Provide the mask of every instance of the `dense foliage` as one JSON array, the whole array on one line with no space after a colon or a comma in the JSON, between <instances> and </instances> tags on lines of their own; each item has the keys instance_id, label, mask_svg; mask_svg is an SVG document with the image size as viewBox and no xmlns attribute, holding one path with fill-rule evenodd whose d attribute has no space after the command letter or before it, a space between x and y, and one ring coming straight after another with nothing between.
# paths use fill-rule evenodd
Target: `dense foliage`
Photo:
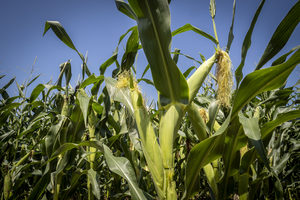
<instances>
[{"instance_id":1,"label":"dense foliage","mask_svg":"<svg viewBox=\"0 0 300 200\"><path fill-rule=\"evenodd\" d=\"M83 78L74 89L70 85L72 68L70 61L60 64L60 77L56 83L38 84L29 95L26 94L27 88L37 81L37 77L20 86L14 78L0 90L2 97L0 107L0 187L1 199L56 199L199 199L297 199L300 195L300 104L300 80L292 87L286 87L286 80L300 62L300 45L280 57L276 55L285 45L300 20L300 0L295 4L276 30L256 67L255 71L243 77L242 71L254 26L265 1L259 5L242 46L242 61L235 72L235 90L231 91L232 84L231 63L228 54L233 37L231 28L226 51L220 50L214 18L216 5L214 0L210 1L210 10L215 32L214 37L189 24L171 32L170 25L169 0L129 0L129 4L122 0L115 0L118 10L137 21L137 26L132 27L120 38L119 43L130 33L120 64L117 59L118 47L110 58L100 66L98 76L91 72L86 64L86 58L78 51L65 30L58 21L46 21L44 34L51 29L61 41L78 53L82 60ZM180 54L177 49L171 58L170 47L172 36L191 30L211 40L213 45L217 46L211 57L206 60L201 54L200 66L193 72L195 66L182 73L176 65ZM150 69L154 80L136 77L134 65L137 53L142 47L149 63L143 75ZM138 85L141 80L154 85L158 92L159 97L157 102L146 103ZM10 97L6 91L15 82L19 92L18 96ZM109 66L115 67L111 77L103 76ZM271 59L277 56L271 67L261 68ZM215 77L210 71L215 63L218 67L218 72ZM234 22L235 4L234 0L233 15L232 26Z\"/></svg>"}]
</instances>

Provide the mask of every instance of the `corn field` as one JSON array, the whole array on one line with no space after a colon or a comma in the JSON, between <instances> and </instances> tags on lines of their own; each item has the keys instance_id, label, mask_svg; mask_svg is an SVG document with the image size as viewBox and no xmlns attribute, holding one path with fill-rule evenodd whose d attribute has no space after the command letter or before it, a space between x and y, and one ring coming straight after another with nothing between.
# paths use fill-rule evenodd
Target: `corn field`
<instances>
[{"instance_id":1,"label":"corn field","mask_svg":"<svg viewBox=\"0 0 300 200\"><path fill-rule=\"evenodd\" d=\"M217 25L214 20L217 6L215 0L210 0L209 8L214 32L213 36L190 24L185 25L173 31L170 28L171 17L169 8L170 0L120 0L115 0L116 10L135 20L137 25L132 27L119 39L118 46L128 34L125 50L120 63L117 59L118 47L110 58L100 66L99 71L89 69L85 57L76 48L63 26L57 21L46 21L44 31L44 39L47 39L47 31L53 31L59 40L78 53L82 61L82 79L75 88L71 86L72 70L71 61L66 61L59 66L60 74L56 83L36 84L37 77L20 86L13 77L0 91L2 96L0 106L0 198L4 200L23 199L29 200L66 199L78 200L83 199L132 199L136 200L147 199L221 199L286 199L297 200L300 194L300 80L293 87L286 87L286 82L289 76L300 63L300 45L283 54L279 54L300 21L300 1L297 1L277 27L254 70L246 76L242 73L254 28L265 2L262 0L258 6L241 47L241 62L234 72L230 57L230 47L233 40L233 27L235 16L235 0L233 2L233 14L226 49L219 48ZM189 57L199 65L182 72L177 65L180 54L179 48L171 53L172 37L187 31L193 31L199 34L199 40L210 40L215 50L208 59L201 55L199 60ZM157 101L148 102L139 85L141 81L154 86L157 91ZM143 70L139 65L135 67L138 53L142 48L149 65ZM19 94L12 97L5 91L15 83ZM104 75L108 67L114 68L111 78ZM136 67L144 72L142 77L136 76ZM152 80L146 79L144 74L151 70ZM30 94L26 94L27 87L35 87ZM272 58L276 58L270 67L266 65ZM212 72L212 67L216 65L216 73Z\"/></svg>"}]
</instances>

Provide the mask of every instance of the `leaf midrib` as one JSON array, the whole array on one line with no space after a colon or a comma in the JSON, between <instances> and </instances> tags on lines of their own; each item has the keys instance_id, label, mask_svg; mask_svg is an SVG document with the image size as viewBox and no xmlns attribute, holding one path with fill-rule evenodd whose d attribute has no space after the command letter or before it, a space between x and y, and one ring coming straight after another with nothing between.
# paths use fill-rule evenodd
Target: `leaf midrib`
<instances>
[{"instance_id":1,"label":"leaf midrib","mask_svg":"<svg viewBox=\"0 0 300 200\"><path fill-rule=\"evenodd\" d=\"M157 33L155 22L154 22L150 7L148 3L148 0L145 1L147 9L147 10L149 14L150 19L152 23L152 25L156 39L158 43L159 51L161 52L160 55L162 55L163 64L164 68L163 68L165 72L168 85L168 88L170 88L171 101L173 102L175 98L174 97L174 90L171 83L170 77L168 71L167 67L166 69L167 63L165 59L164 51L162 49L161 41L158 35L158 31Z\"/></svg>"}]
</instances>

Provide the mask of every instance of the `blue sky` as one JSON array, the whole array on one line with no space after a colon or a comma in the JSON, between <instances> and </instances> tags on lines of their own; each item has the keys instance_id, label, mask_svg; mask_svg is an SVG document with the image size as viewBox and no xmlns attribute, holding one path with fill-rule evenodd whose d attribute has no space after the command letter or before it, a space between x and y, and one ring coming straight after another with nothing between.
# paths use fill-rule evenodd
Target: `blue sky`
<instances>
[{"instance_id":1,"label":"blue sky","mask_svg":"<svg viewBox=\"0 0 300 200\"><path fill-rule=\"evenodd\" d=\"M59 77L59 65L66 61L71 60L73 78L70 85L75 86L78 77L81 73L81 61L76 52L72 50L60 41L50 29L43 38L44 25L46 21L59 21L63 26L71 38L78 51L84 55L88 51L88 65L91 72L99 76L99 66L111 56L118 43L119 37L137 23L118 11L113 0L89 0L85 1L73 0L53 1L30 0L26 1L20 0L9 1L3 0L0 4L0 23L1 27L0 36L0 75L7 75L0 80L0 89L14 76L20 85L30 76L19 68L29 71L36 57L37 57L34 69L38 69L33 75L43 74L28 89L27 97L36 84L46 82L52 78L54 83ZM265 4L259 17L252 36L252 44L248 52L243 72L244 76L253 71L276 28L289 10L298 0L291 0L285 1L279 0L268 0ZM209 10L209 0L204 1L196 0L172 0L170 5L171 17L171 31L189 23L212 35L213 35L213 28ZM236 7L236 15L234 27L234 38L231 48L230 54L235 71L240 62L242 44L260 0L245 1L237 0ZM208 58L214 53L213 42L193 32L186 32L173 37L172 50L179 48L181 52L200 60L199 52ZM221 48L225 49L232 18L232 10L233 0L216 0L216 15L215 19ZM297 26L286 46L281 51L279 55L286 53L291 49L299 44L300 26ZM137 68L137 78L141 76L147 64L143 51L139 50ZM193 66L194 62L180 55L178 65L182 72ZM153 86L141 83L142 88L149 98L156 98L156 93ZM288 87L293 85L299 80L299 66L289 76ZM15 83L7 90L10 96L18 94ZM122 40L118 60L122 58L122 50L126 45L126 40ZM105 75L110 77L115 65L111 65ZM151 74L149 70L145 77L151 79ZM273 60L264 65L269 67Z\"/></svg>"}]
</instances>

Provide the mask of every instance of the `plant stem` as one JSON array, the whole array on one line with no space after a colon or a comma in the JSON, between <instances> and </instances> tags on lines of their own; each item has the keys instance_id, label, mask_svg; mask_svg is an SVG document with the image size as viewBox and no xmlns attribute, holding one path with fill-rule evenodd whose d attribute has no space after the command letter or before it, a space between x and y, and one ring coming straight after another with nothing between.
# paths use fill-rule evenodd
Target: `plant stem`
<instances>
[{"instance_id":1,"label":"plant stem","mask_svg":"<svg viewBox=\"0 0 300 200\"><path fill-rule=\"evenodd\" d=\"M215 39L217 40L218 44L217 45L217 49L220 50L219 41L218 39L216 27L214 18L212 18L214 31Z\"/></svg>"},{"instance_id":2,"label":"plant stem","mask_svg":"<svg viewBox=\"0 0 300 200\"><path fill-rule=\"evenodd\" d=\"M56 180L55 187L54 195L53 199L55 200L58 200L59 198L59 194L62 178L62 172L61 172L56 176Z\"/></svg>"}]
</instances>

